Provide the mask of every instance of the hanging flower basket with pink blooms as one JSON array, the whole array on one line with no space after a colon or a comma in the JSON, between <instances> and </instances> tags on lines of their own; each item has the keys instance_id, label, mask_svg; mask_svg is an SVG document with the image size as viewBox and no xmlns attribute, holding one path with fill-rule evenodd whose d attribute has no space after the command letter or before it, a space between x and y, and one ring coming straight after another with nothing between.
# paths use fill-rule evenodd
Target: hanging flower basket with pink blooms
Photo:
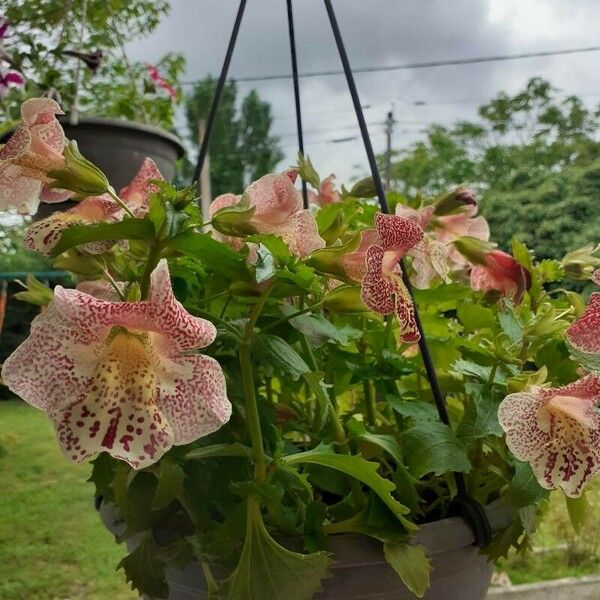
<instances>
[{"instance_id":1,"label":"hanging flower basket with pink blooms","mask_svg":"<svg viewBox=\"0 0 600 600\"><path fill-rule=\"evenodd\" d=\"M176 189L165 181L155 163L147 158L134 178L117 193L104 173L64 138L55 101L45 98L25 101L22 122L0 153L0 197L3 209L33 211L41 200L57 202L69 198L77 203L29 226L24 243L74 274L76 288L47 290L47 306L32 323L30 335L2 366L2 382L28 403L47 413L67 461L92 463L91 478L103 519L130 552L119 565L134 588L150 598L214 597L229 600L340 598L483 598L489 582L491 560L526 546L552 489L579 512L585 503L585 487L600 469L600 294L593 293L586 309L579 296L556 285L570 277L600 280L592 271L598 260L585 248L559 261L537 261L525 246L515 240L511 255L494 247L472 192L463 186L442 196L411 202L389 192L389 215L362 189L335 188L329 176L324 185L307 158L285 172L265 175L239 195L227 194L214 199L207 222L203 222L193 188ZM304 208L300 180L309 183L309 206ZM437 391L426 382L433 364L437 373Z\"/></svg>"}]
</instances>

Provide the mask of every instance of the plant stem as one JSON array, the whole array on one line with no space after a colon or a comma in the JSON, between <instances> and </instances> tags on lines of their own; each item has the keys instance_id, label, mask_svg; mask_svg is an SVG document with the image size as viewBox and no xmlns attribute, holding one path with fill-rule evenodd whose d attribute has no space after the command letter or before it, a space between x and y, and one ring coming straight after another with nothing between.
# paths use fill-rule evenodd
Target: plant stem
<instances>
[{"instance_id":1,"label":"plant stem","mask_svg":"<svg viewBox=\"0 0 600 600\"><path fill-rule=\"evenodd\" d=\"M135 218L137 218L129 208L117 194L111 186L109 186L107 192L111 197L114 200L121 206L130 217Z\"/></svg>"},{"instance_id":2,"label":"plant stem","mask_svg":"<svg viewBox=\"0 0 600 600\"><path fill-rule=\"evenodd\" d=\"M141 298L143 300L147 299L149 292L151 276L152 273L156 267L160 259L160 255L161 249L159 244L155 243L151 245L142 279L140 284Z\"/></svg>"},{"instance_id":3,"label":"plant stem","mask_svg":"<svg viewBox=\"0 0 600 600\"><path fill-rule=\"evenodd\" d=\"M239 355L242 383L246 404L246 416L254 454L255 472L255 479L260 482L266 481L266 463L256 397L251 358L251 345L249 340L245 340L240 343L239 350Z\"/></svg>"},{"instance_id":4,"label":"plant stem","mask_svg":"<svg viewBox=\"0 0 600 600\"><path fill-rule=\"evenodd\" d=\"M375 409L375 405L372 387L369 379L363 379L363 390L365 409L367 419L367 423L372 426L376 425Z\"/></svg>"}]
</instances>

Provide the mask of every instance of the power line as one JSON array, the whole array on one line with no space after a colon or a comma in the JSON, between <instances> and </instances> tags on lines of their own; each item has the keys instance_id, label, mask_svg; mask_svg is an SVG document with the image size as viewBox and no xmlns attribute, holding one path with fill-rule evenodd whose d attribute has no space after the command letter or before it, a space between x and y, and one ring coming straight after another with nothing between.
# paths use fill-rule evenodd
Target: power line
<instances>
[{"instance_id":1,"label":"power line","mask_svg":"<svg viewBox=\"0 0 600 600\"><path fill-rule=\"evenodd\" d=\"M482 56L459 59L441 60L409 63L385 66L357 68L352 71L356 73L384 72L415 69L494 62L551 56L557 56L600 51L600 46L591 46L587 47L558 50L540 51L499 55ZM239 77L231 77L237 82L251 82L290 79L292 74L279 74ZM326 71L310 71L298 74L302 78L332 76L343 75L343 70L328 70ZM182 85L193 85L201 80L193 80L180 83Z\"/></svg>"}]
</instances>

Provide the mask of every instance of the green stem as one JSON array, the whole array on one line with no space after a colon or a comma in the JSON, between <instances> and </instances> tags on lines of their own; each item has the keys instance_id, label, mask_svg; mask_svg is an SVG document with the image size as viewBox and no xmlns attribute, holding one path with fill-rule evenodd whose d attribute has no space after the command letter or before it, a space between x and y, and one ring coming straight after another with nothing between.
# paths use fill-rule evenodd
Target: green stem
<instances>
[{"instance_id":1,"label":"green stem","mask_svg":"<svg viewBox=\"0 0 600 600\"><path fill-rule=\"evenodd\" d=\"M372 426L376 425L375 408L375 404L374 399L373 392L370 380L364 378L363 383L363 390L365 409L367 419L367 423Z\"/></svg>"},{"instance_id":2,"label":"green stem","mask_svg":"<svg viewBox=\"0 0 600 600\"><path fill-rule=\"evenodd\" d=\"M158 263L160 259L161 247L156 243L151 245L142 279L140 284L141 296L142 300L147 299L149 291L151 275Z\"/></svg>"},{"instance_id":3,"label":"green stem","mask_svg":"<svg viewBox=\"0 0 600 600\"><path fill-rule=\"evenodd\" d=\"M251 346L249 340L245 340L240 343L239 350L239 355L242 383L246 404L246 417L254 454L255 472L255 479L260 482L266 481L266 462L257 405L251 358Z\"/></svg>"},{"instance_id":4,"label":"green stem","mask_svg":"<svg viewBox=\"0 0 600 600\"><path fill-rule=\"evenodd\" d=\"M113 188L109 186L107 192L111 197L114 200L121 206L130 217L135 218L137 218L129 208L121 199L116 193Z\"/></svg>"},{"instance_id":5,"label":"green stem","mask_svg":"<svg viewBox=\"0 0 600 600\"><path fill-rule=\"evenodd\" d=\"M497 372L498 364L499 363L495 362L494 363L491 369L489 378L487 384L487 390L491 392L493 388L496 372Z\"/></svg>"}]
</instances>

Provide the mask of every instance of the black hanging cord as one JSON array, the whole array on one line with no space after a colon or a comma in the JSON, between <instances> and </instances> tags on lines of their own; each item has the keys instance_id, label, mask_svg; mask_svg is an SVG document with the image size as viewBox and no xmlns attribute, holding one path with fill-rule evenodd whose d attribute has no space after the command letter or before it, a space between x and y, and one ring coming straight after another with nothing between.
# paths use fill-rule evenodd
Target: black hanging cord
<instances>
[{"instance_id":1,"label":"black hanging cord","mask_svg":"<svg viewBox=\"0 0 600 600\"><path fill-rule=\"evenodd\" d=\"M353 75L331 0L324 0L325 5L342 64L355 111L379 202L382 213L389 214L389 208L367 127ZM455 473L458 501L465 517L469 522L475 534L476 542L479 547L485 546L491 540L491 528L484 509L478 502L468 496L464 475L460 473ZM449 425L449 419L444 399L425 337L417 308L413 298L416 325L420 335L419 346L421 355L440 419L444 424ZM406 270L402 268L404 282L412 298L412 287L406 274Z\"/></svg>"},{"instance_id":2,"label":"black hanging cord","mask_svg":"<svg viewBox=\"0 0 600 600\"><path fill-rule=\"evenodd\" d=\"M209 142L223 91L225 85L230 64L247 0L240 0L239 6L236 18L229 42L222 68L212 101L204 135L200 148L194 174L193 180L198 181L208 152Z\"/></svg>"},{"instance_id":3,"label":"black hanging cord","mask_svg":"<svg viewBox=\"0 0 600 600\"><path fill-rule=\"evenodd\" d=\"M294 97L295 101L296 121L299 152L304 155L303 133L301 111L299 83L296 48L295 37L293 13L292 0L286 0L287 4L287 10L288 26L290 47L292 68ZM302 178L302 195L304 208L308 208L308 200L306 182Z\"/></svg>"}]
</instances>

